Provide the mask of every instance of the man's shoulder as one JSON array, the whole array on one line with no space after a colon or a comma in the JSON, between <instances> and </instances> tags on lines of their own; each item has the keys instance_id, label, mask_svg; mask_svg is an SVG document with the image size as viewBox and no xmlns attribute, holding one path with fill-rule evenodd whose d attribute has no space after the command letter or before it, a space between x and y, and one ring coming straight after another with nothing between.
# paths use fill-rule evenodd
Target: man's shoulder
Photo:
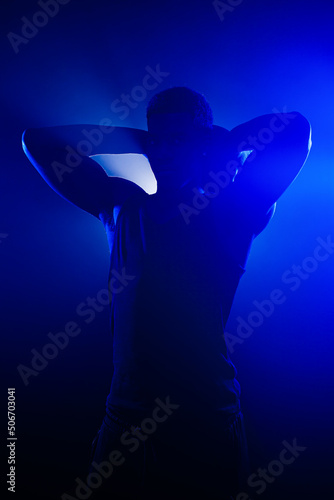
<instances>
[{"instance_id":1,"label":"man's shoulder","mask_svg":"<svg viewBox=\"0 0 334 500\"><path fill-rule=\"evenodd\" d=\"M264 209L262 204L258 204L246 196L241 197L233 182L221 192L215 205L214 211L217 218L221 216L227 226L237 231L250 232L255 236L262 232L268 224L275 212L276 208L276 202L267 210Z\"/></svg>"}]
</instances>

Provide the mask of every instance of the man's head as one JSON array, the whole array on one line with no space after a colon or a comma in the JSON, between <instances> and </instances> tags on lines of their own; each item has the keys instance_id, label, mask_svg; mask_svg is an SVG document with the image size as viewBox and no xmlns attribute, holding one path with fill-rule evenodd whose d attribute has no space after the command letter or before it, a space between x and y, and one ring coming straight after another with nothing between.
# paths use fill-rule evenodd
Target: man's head
<instances>
[{"instance_id":1,"label":"man's head","mask_svg":"<svg viewBox=\"0 0 334 500\"><path fill-rule=\"evenodd\" d=\"M200 178L203 161L205 157L207 141L213 126L213 120L212 111L204 96L186 87L173 87L154 95L147 105L147 123L150 140L148 147L148 158L158 183L158 188L179 188L191 181L197 182Z\"/></svg>"},{"instance_id":2,"label":"man's head","mask_svg":"<svg viewBox=\"0 0 334 500\"><path fill-rule=\"evenodd\" d=\"M146 115L148 121L153 115L171 113L178 113L182 112L191 115L193 125L199 129L211 129L213 125L213 116L211 108L209 104L203 95L187 87L172 87L154 95L148 103Z\"/></svg>"}]
</instances>

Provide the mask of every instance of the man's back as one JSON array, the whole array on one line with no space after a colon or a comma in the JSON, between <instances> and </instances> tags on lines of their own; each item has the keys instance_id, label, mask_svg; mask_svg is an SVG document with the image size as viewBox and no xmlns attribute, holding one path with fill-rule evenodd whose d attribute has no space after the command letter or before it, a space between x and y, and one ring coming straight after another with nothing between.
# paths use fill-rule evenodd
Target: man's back
<instances>
[{"instance_id":1,"label":"man's back","mask_svg":"<svg viewBox=\"0 0 334 500\"><path fill-rule=\"evenodd\" d=\"M240 388L236 378L236 370L229 357L224 337L224 330L237 286L242 275L256 227L268 223L268 217L261 221L247 218L241 211L234 210L229 197L223 192L186 225L180 209L167 219L157 212L156 196L139 191L137 195L129 198L122 208L113 227L114 239L110 262L109 287L111 294L111 325L114 343L113 354L114 372L107 406L131 414L128 410L149 414L156 398L171 394L192 411L199 403L209 419L217 409L227 417L240 411ZM179 200L186 201L194 194L188 189L183 189L179 195ZM123 285L115 284L114 276L123 276Z\"/></svg>"}]
</instances>

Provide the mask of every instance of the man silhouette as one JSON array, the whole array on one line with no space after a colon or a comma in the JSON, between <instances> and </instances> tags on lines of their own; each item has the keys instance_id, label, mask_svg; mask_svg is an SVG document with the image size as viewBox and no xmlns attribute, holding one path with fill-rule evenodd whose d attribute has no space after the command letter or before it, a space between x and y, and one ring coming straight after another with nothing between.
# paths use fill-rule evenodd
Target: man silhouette
<instances>
[{"instance_id":1,"label":"man silhouette","mask_svg":"<svg viewBox=\"0 0 334 500\"><path fill-rule=\"evenodd\" d=\"M245 484L248 472L247 444L240 402L240 388L224 337L224 330L239 281L244 272L252 241L266 227L274 212L276 202L300 171L310 151L310 124L300 113L277 113L260 116L229 131L213 124L212 111L204 96L186 87L173 87L154 95L147 107L147 131L124 127L98 127L94 125L75 125L25 130L23 137L23 147L28 157L49 185L63 197L101 220L105 226L111 250L109 282L111 327L113 338L113 374L103 422L94 440L87 484L95 498L191 498L195 494L207 499L230 499L235 497ZM90 155L109 153L140 153L146 155L157 181L157 193L149 194L133 182L119 177L110 177ZM82 142L85 137L92 138L87 155L82 154ZM122 277L120 284L113 279L115 274ZM93 478L99 483L94 489Z\"/></svg>"}]
</instances>

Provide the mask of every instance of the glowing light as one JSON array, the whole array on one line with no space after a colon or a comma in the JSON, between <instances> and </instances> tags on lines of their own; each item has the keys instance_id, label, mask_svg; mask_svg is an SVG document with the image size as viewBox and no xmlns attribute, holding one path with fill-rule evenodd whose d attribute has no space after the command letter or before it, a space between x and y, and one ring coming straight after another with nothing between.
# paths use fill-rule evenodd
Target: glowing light
<instances>
[{"instance_id":1,"label":"glowing light","mask_svg":"<svg viewBox=\"0 0 334 500\"><path fill-rule=\"evenodd\" d=\"M109 176L121 177L131 181L137 184L149 194L154 194L157 190L157 182L146 155L130 153L128 154L102 154L89 156L93 159L104 169Z\"/></svg>"}]
</instances>

